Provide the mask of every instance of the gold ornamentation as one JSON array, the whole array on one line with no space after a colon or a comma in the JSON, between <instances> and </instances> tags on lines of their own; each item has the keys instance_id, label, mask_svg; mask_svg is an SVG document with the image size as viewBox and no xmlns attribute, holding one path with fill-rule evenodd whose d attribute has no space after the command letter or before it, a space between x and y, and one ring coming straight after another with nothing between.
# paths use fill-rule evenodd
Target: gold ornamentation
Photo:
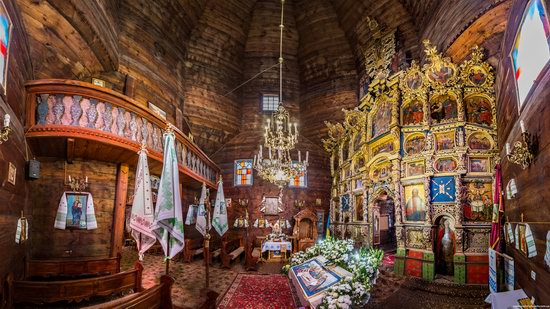
<instances>
[{"instance_id":1,"label":"gold ornamentation","mask_svg":"<svg viewBox=\"0 0 550 309\"><path fill-rule=\"evenodd\" d=\"M9 114L5 114L4 117L4 121L2 129L0 131L0 144L7 141L12 130L10 126L10 116Z\"/></svg>"},{"instance_id":2,"label":"gold ornamentation","mask_svg":"<svg viewBox=\"0 0 550 309\"><path fill-rule=\"evenodd\" d=\"M424 65L424 69L425 75L431 87L435 89L444 87L455 86L457 81L457 69L454 63L447 57L442 57L440 53L438 53L435 47L430 44L429 40L424 40L425 50L429 64Z\"/></svg>"},{"instance_id":3,"label":"gold ornamentation","mask_svg":"<svg viewBox=\"0 0 550 309\"><path fill-rule=\"evenodd\" d=\"M368 18L368 24L371 31L371 46L365 50L364 53L366 72L371 79L380 80L386 79L389 75L390 71L389 67L395 53L395 30L388 30L382 29L376 21L372 18Z\"/></svg>"},{"instance_id":4,"label":"gold ornamentation","mask_svg":"<svg viewBox=\"0 0 550 309\"><path fill-rule=\"evenodd\" d=\"M510 162L520 165L524 170L528 168L533 161L534 157L533 150L533 146L531 140L531 135L527 132L522 132L522 141L516 141L511 151L510 150L509 154L507 149L507 157Z\"/></svg>"}]
</instances>

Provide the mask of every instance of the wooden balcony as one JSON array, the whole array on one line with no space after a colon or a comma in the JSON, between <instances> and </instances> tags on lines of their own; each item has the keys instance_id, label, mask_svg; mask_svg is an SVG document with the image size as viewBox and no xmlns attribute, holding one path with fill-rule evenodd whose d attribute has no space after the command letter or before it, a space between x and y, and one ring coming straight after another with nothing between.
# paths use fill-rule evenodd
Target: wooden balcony
<instances>
[{"instance_id":1,"label":"wooden balcony","mask_svg":"<svg viewBox=\"0 0 550 309\"><path fill-rule=\"evenodd\" d=\"M150 160L150 168L153 173L160 173L163 157L163 134L168 122L138 102L120 93L88 83L71 80L49 79L26 82L27 103L26 135L35 155L41 157L65 158L70 161L77 158L119 163L137 164L137 152L141 146L141 141L145 140ZM193 188L203 182L214 188L220 169L204 152L179 130L175 128L176 142L176 149L180 171L184 181L192 180Z\"/></svg>"}]
</instances>

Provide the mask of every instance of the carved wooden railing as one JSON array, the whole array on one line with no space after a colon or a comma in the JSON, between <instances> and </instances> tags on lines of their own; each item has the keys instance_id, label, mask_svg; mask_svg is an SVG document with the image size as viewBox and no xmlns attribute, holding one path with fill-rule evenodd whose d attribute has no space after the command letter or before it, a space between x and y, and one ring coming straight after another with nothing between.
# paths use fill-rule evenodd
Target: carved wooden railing
<instances>
[{"instance_id":1,"label":"carved wooden railing","mask_svg":"<svg viewBox=\"0 0 550 309\"><path fill-rule=\"evenodd\" d=\"M162 161L163 143L163 132L167 125L166 121L143 105L132 99L122 94L109 89L78 81L57 79L30 81L26 83L27 99L26 137L64 136L95 140L104 143L136 151L140 149L141 142L145 140L150 157L156 160ZM176 140L176 150L181 172L190 176L200 182L204 181L210 186L215 187L215 183L220 170L214 162L197 146L179 130L175 128Z\"/></svg>"}]
</instances>

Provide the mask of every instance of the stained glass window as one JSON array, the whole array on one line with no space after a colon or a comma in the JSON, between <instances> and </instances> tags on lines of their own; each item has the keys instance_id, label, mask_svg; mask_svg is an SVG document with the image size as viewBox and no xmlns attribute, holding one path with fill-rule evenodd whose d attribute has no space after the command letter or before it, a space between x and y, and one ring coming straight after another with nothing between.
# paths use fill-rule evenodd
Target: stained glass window
<instances>
[{"instance_id":1,"label":"stained glass window","mask_svg":"<svg viewBox=\"0 0 550 309\"><path fill-rule=\"evenodd\" d=\"M520 108L522 106L535 81L550 58L550 27L542 0L531 0L527 7L520 25L512 51L511 56L515 73L519 103Z\"/></svg>"},{"instance_id":2,"label":"stained glass window","mask_svg":"<svg viewBox=\"0 0 550 309\"><path fill-rule=\"evenodd\" d=\"M5 93L6 85L7 69L9 45L11 30L12 25L3 2L0 5L0 84L2 89Z\"/></svg>"},{"instance_id":3,"label":"stained glass window","mask_svg":"<svg viewBox=\"0 0 550 309\"><path fill-rule=\"evenodd\" d=\"M278 107L279 103L279 96L277 95L273 95L266 94L262 95L262 110L267 112L276 111Z\"/></svg>"},{"instance_id":4,"label":"stained glass window","mask_svg":"<svg viewBox=\"0 0 550 309\"><path fill-rule=\"evenodd\" d=\"M289 185L289 187L299 187L303 188L307 187L307 173L306 171L302 171L299 175L290 180ZM294 167L297 163L298 162L293 162Z\"/></svg>"},{"instance_id":5,"label":"stained glass window","mask_svg":"<svg viewBox=\"0 0 550 309\"><path fill-rule=\"evenodd\" d=\"M245 159L241 160L236 160L234 168L234 186L247 186L253 184L253 169L252 167L253 163L251 159Z\"/></svg>"}]
</instances>

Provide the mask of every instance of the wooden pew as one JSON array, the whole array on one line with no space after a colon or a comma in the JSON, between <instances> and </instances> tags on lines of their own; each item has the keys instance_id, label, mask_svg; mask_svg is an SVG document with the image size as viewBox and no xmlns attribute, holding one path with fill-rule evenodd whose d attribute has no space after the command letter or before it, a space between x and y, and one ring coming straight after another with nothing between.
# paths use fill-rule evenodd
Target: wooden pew
<instances>
[{"instance_id":1,"label":"wooden pew","mask_svg":"<svg viewBox=\"0 0 550 309\"><path fill-rule=\"evenodd\" d=\"M201 237L200 239L185 239L185 244L183 254L183 261L186 262L191 262L194 256L196 255L203 254L203 251L204 241Z\"/></svg>"},{"instance_id":2,"label":"wooden pew","mask_svg":"<svg viewBox=\"0 0 550 309\"><path fill-rule=\"evenodd\" d=\"M6 298L7 308L12 308L14 304L23 302L36 304L51 303L60 301L77 302L87 299L93 296L105 296L133 289L134 293L142 291L142 278L143 266L137 261L133 270L123 272L106 276L91 278L74 280L54 281L23 281L15 280L12 273L9 274L5 284L6 289L4 297Z\"/></svg>"},{"instance_id":3,"label":"wooden pew","mask_svg":"<svg viewBox=\"0 0 550 309\"><path fill-rule=\"evenodd\" d=\"M209 248L208 261L211 266L212 264L213 257L214 258L216 258L220 256L221 254L221 242L220 238L214 238L210 240Z\"/></svg>"},{"instance_id":4,"label":"wooden pew","mask_svg":"<svg viewBox=\"0 0 550 309\"><path fill-rule=\"evenodd\" d=\"M160 284L152 287L146 290L128 295L105 303L82 308L85 309L102 309L121 308L150 309L172 309L173 307L171 296L171 291L174 281L172 277L163 274L160 279Z\"/></svg>"},{"instance_id":5,"label":"wooden pew","mask_svg":"<svg viewBox=\"0 0 550 309\"><path fill-rule=\"evenodd\" d=\"M230 263L238 257L245 252L245 246L244 241L242 236L234 235L229 235L222 237L221 256L222 266L230 269Z\"/></svg>"},{"instance_id":6,"label":"wooden pew","mask_svg":"<svg viewBox=\"0 0 550 309\"><path fill-rule=\"evenodd\" d=\"M25 280L44 279L61 279L70 278L74 279L78 277L94 277L115 274L120 272L120 262L121 258L120 254L116 257L79 259L63 260L26 260L25 265L24 276Z\"/></svg>"}]
</instances>

